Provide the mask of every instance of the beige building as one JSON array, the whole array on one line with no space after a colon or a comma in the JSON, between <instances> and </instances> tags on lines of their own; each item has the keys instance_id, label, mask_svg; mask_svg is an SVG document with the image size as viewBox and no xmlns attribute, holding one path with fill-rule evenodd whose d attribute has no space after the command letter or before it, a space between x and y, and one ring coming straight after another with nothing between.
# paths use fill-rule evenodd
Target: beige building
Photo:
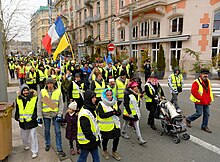
<instances>
[{"instance_id":1,"label":"beige building","mask_svg":"<svg viewBox=\"0 0 220 162\"><path fill-rule=\"evenodd\" d=\"M32 50L35 52L44 52L45 50L42 44L42 40L44 36L45 36L48 31L49 27L49 14L48 7L46 6L40 6L40 7L31 17L31 36ZM52 13L52 20L54 21L57 16L57 14L54 10Z\"/></svg>"},{"instance_id":2,"label":"beige building","mask_svg":"<svg viewBox=\"0 0 220 162\"><path fill-rule=\"evenodd\" d=\"M157 55L159 47L161 43L165 51L166 63L166 70L171 70L171 62L173 57L177 58L178 62L184 58L184 48L188 48L202 53L201 58L203 62L211 62L211 57L220 52L220 0L116 0L115 2L117 19L115 21L115 30L114 41L118 51L125 50L130 54L130 41L132 45L131 57L136 57L139 61L141 57L141 51L147 49L153 62L157 61ZM193 58L187 56L186 65L187 70L192 69ZM130 24L130 14L132 14L132 20ZM131 31L131 37L129 34Z\"/></svg>"},{"instance_id":3,"label":"beige building","mask_svg":"<svg viewBox=\"0 0 220 162\"><path fill-rule=\"evenodd\" d=\"M79 56L83 57L86 54L92 54L96 52L103 54L107 53L107 44L113 40L114 35L113 22L115 11L115 7L114 0L57 0L55 4L55 8L56 8L58 12L66 18L67 27L70 38L71 36L71 41L74 48L75 53Z\"/></svg>"},{"instance_id":4,"label":"beige building","mask_svg":"<svg viewBox=\"0 0 220 162\"><path fill-rule=\"evenodd\" d=\"M18 53L22 55L28 55L31 51L32 53L32 49L31 42L23 41L18 41L12 40L8 45L7 54L11 54L12 51L13 54L17 54Z\"/></svg>"}]
</instances>

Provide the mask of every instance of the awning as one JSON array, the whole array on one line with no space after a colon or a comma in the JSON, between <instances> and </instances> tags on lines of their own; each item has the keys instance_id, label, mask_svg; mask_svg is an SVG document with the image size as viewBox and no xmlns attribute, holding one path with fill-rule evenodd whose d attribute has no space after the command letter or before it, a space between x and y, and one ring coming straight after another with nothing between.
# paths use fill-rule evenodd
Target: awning
<instances>
[{"instance_id":1,"label":"awning","mask_svg":"<svg viewBox=\"0 0 220 162\"><path fill-rule=\"evenodd\" d=\"M180 35L178 36L172 36L160 38L154 38L139 40L132 40L132 44L145 44L161 42L165 42L178 41L185 41L189 39L190 37L190 35ZM129 45L130 43L129 41L126 41L122 42L118 42L114 43L115 46L124 45Z\"/></svg>"}]
</instances>

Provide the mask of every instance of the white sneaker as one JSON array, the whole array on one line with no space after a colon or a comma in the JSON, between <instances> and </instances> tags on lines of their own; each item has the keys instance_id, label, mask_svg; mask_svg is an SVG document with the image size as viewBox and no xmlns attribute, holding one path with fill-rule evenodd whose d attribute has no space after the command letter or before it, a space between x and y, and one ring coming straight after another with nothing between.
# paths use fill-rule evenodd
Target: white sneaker
<instances>
[{"instance_id":1,"label":"white sneaker","mask_svg":"<svg viewBox=\"0 0 220 162\"><path fill-rule=\"evenodd\" d=\"M126 132L122 132L122 134L121 134L123 138L128 139L130 138L127 134Z\"/></svg>"},{"instance_id":2,"label":"white sneaker","mask_svg":"<svg viewBox=\"0 0 220 162\"><path fill-rule=\"evenodd\" d=\"M147 143L146 140L141 139L143 138L138 138L139 144L142 145L146 143Z\"/></svg>"},{"instance_id":3,"label":"white sneaker","mask_svg":"<svg viewBox=\"0 0 220 162\"><path fill-rule=\"evenodd\" d=\"M32 155L32 159L36 158L38 156L37 153L33 153Z\"/></svg>"},{"instance_id":4,"label":"white sneaker","mask_svg":"<svg viewBox=\"0 0 220 162\"><path fill-rule=\"evenodd\" d=\"M179 108L177 108L176 112L179 113L181 113L181 109Z\"/></svg>"},{"instance_id":5,"label":"white sneaker","mask_svg":"<svg viewBox=\"0 0 220 162\"><path fill-rule=\"evenodd\" d=\"M25 146L24 148L25 150L29 150L31 148L29 146Z\"/></svg>"}]
</instances>

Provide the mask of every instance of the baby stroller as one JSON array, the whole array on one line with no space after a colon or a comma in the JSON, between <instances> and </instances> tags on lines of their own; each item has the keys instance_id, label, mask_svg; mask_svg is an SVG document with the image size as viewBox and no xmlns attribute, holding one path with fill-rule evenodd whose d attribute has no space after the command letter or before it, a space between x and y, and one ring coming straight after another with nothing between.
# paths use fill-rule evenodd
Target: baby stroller
<instances>
[{"instance_id":1,"label":"baby stroller","mask_svg":"<svg viewBox=\"0 0 220 162\"><path fill-rule=\"evenodd\" d=\"M186 128L186 125L182 122L183 118L179 113L177 113L175 108L171 102L165 99L158 99L158 109L160 110L159 113L159 118L161 121L163 131L158 130L158 134L162 136L164 132L173 136L174 136L173 140L172 141L176 144L178 144L180 141L180 137L185 140L187 140L191 137L190 136Z\"/></svg>"}]
</instances>

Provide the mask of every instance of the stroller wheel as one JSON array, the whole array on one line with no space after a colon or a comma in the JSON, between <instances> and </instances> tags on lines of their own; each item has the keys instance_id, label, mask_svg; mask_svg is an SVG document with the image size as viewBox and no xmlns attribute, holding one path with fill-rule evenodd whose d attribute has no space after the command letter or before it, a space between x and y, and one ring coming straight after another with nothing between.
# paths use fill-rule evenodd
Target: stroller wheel
<instances>
[{"instance_id":1,"label":"stroller wheel","mask_svg":"<svg viewBox=\"0 0 220 162\"><path fill-rule=\"evenodd\" d=\"M174 137L172 141L176 144L178 144L180 141L181 140L177 137Z\"/></svg>"},{"instance_id":2,"label":"stroller wheel","mask_svg":"<svg viewBox=\"0 0 220 162\"><path fill-rule=\"evenodd\" d=\"M182 136L183 139L185 140L189 140L190 139L190 135L188 133L184 133Z\"/></svg>"},{"instance_id":3,"label":"stroller wheel","mask_svg":"<svg viewBox=\"0 0 220 162\"><path fill-rule=\"evenodd\" d=\"M162 136L163 134L163 132L159 130L157 131L158 135Z\"/></svg>"}]
</instances>

